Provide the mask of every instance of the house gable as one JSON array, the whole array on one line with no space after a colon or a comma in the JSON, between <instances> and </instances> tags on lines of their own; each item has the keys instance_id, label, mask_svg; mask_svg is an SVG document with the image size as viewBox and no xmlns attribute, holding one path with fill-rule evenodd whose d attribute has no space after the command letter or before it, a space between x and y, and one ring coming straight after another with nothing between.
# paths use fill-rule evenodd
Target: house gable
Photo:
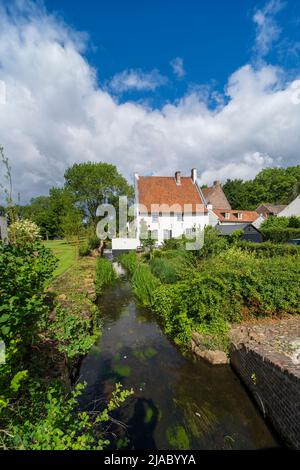
<instances>
[{"instance_id":1,"label":"house gable","mask_svg":"<svg viewBox=\"0 0 300 470\"><path fill-rule=\"evenodd\" d=\"M219 181L215 181L212 187L202 189L202 192L205 198L207 204L209 204L213 206L213 208L231 210L231 207L227 198L223 190Z\"/></svg>"}]
</instances>

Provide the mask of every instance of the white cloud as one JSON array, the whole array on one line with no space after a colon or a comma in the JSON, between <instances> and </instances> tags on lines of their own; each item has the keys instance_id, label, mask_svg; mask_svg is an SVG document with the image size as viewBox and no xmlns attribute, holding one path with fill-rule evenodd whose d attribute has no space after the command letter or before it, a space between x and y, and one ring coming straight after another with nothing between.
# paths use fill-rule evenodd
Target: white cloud
<instances>
[{"instance_id":1,"label":"white cloud","mask_svg":"<svg viewBox=\"0 0 300 470\"><path fill-rule=\"evenodd\" d=\"M117 165L121 172L130 178L133 172L170 174L179 169L188 173L192 167L197 167L202 183L209 183L215 179L223 180L229 177L250 178L265 166L281 164L290 165L299 163L300 133L300 106L295 99L297 82L286 84L282 70L266 64L259 69L249 65L240 68L229 78L224 99L216 109L210 109L199 93L190 92L175 104L167 104L161 109L154 109L130 101L119 105L108 92L98 86L95 73L82 54L85 45L83 37L40 10L32 10L26 16L14 13L13 19L4 12L0 12L0 79L6 83L6 104L0 104L0 141L12 164L15 190L20 193L23 200L38 194L46 194L49 187L63 183L64 170L75 162L92 160L110 162Z\"/></svg>"},{"instance_id":2,"label":"white cloud","mask_svg":"<svg viewBox=\"0 0 300 470\"><path fill-rule=\"evenodd\" d=\"M183 64L183 59L180 57L175 57L170 63L171 66L174 74L177 78L182 78L184 77L186 73Z\"/></svg>"},{"instance_id":3,"label":"white cloud","mask_svg":"<svg viewBox=\"0 0 300 470\"><path fill-rule=\"evenodd\" d=\"M261 60L269 53L273 45L278 39L281 33L281 29L277 23L275 18L278 13L283 9L285 5L282 0L269 0L263 8L256 11L253 17L253 20L256 26L256 38L255 43L254 50L258 59Z\"/></svg>"},{"instance_id":4,"label":"white cloud","mask_svg":"<svg viewBox=\"0 0 300 470\"><path fill-rule=\"evenodd\" d=\"M125 70L119 73L114 76L110 83L110 87L114 92L118 93L122 93L128 91L135 90L140 91L147 90L154 91L158 87L167 84L167 78L161 75L157 69L153 70L150 72L144 72L140 69L136 70L130 70Z\"/></svg>"}]
</instances>

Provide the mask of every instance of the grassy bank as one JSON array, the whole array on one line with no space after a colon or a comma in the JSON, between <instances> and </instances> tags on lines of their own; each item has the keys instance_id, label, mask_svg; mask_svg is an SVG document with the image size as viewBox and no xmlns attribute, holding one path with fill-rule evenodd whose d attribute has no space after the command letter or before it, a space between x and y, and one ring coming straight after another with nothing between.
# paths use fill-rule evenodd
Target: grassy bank
<instances>
[{"instance_id":1,"label":"grassy bank","mask_svg":"<svg viewBox=\"0 0 300 470\"><path fill-rule=\"evenodd\" d=\"M73 243L69 243L65 240L49 240L43 242L45 247L51 250L58 260L58 264L53 274L54 277L58 277L65 272L75 263L76 257L76 245Z\"/></svg>"},{"instance_id":2,"label":"grassy bank","mask_svg":"<svg viewBox=\"0 0 300 470\"><path fill-rule=\"evenodd\" d=\"M53 297L54 309L49 328L53 336L57 343L59 351L64 354L65 362L71 366L73 361L86 354L95 341L100 332L99 325L99 319L97 319L97 308L94 303L96 298L95 283L96 258L91 257L78 258L76 263L62 275L54 280L51 285L49 291Z\"/></svg>"}]
</instances>

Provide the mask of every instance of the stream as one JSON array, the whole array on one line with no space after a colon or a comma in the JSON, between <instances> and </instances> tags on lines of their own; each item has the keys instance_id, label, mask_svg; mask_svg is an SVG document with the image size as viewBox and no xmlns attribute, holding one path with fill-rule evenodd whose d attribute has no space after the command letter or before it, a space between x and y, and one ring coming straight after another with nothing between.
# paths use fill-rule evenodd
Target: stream
<instances>
[{"instance_id":1,"label":"stream","mask_svg":"<svg viewBox=\"0 0 300 470\"><path fill-rule=\"evenodd\" d=\"M86 409L91 409L95 401L100 402L108 398L115 387L115 383L119 381L127 388L133 388L135 393L118 412L117 418L126 425L126 429L118 427L121 431L113 443L113 448L142 449L180 449L271 449L281 446L235 374L229 366L211 366L192 356L183 356L181 352L163 332L157 316L150 311L140 306L134 297L127 279L122 275L119 280L105 291L98 303L103 324L103 334L81 363L80 380L86 382L87 386L81 400L81 406Z\"/></svg>"}]
</instances>

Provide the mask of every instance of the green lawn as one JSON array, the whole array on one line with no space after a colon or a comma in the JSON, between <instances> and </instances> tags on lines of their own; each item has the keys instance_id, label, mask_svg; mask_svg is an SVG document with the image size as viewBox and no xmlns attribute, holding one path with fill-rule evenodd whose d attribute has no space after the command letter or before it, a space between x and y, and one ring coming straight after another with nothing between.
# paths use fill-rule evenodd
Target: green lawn
<instances>
[{"instance_id":1,"label":"green lawn","mask_svg":"<svg viewBox=\"0 0 300 470\"><path fill-rule=\"evenodd\" d=\"M58 266L54 272L54 277L58 277L71 267L74 263L76 258L76 248L75 244L69 243L64 240L51 240L47 241L44 241L44 245L48 248L52 250L54 254L59 260Z\"/></svg>"}]
</instances>

